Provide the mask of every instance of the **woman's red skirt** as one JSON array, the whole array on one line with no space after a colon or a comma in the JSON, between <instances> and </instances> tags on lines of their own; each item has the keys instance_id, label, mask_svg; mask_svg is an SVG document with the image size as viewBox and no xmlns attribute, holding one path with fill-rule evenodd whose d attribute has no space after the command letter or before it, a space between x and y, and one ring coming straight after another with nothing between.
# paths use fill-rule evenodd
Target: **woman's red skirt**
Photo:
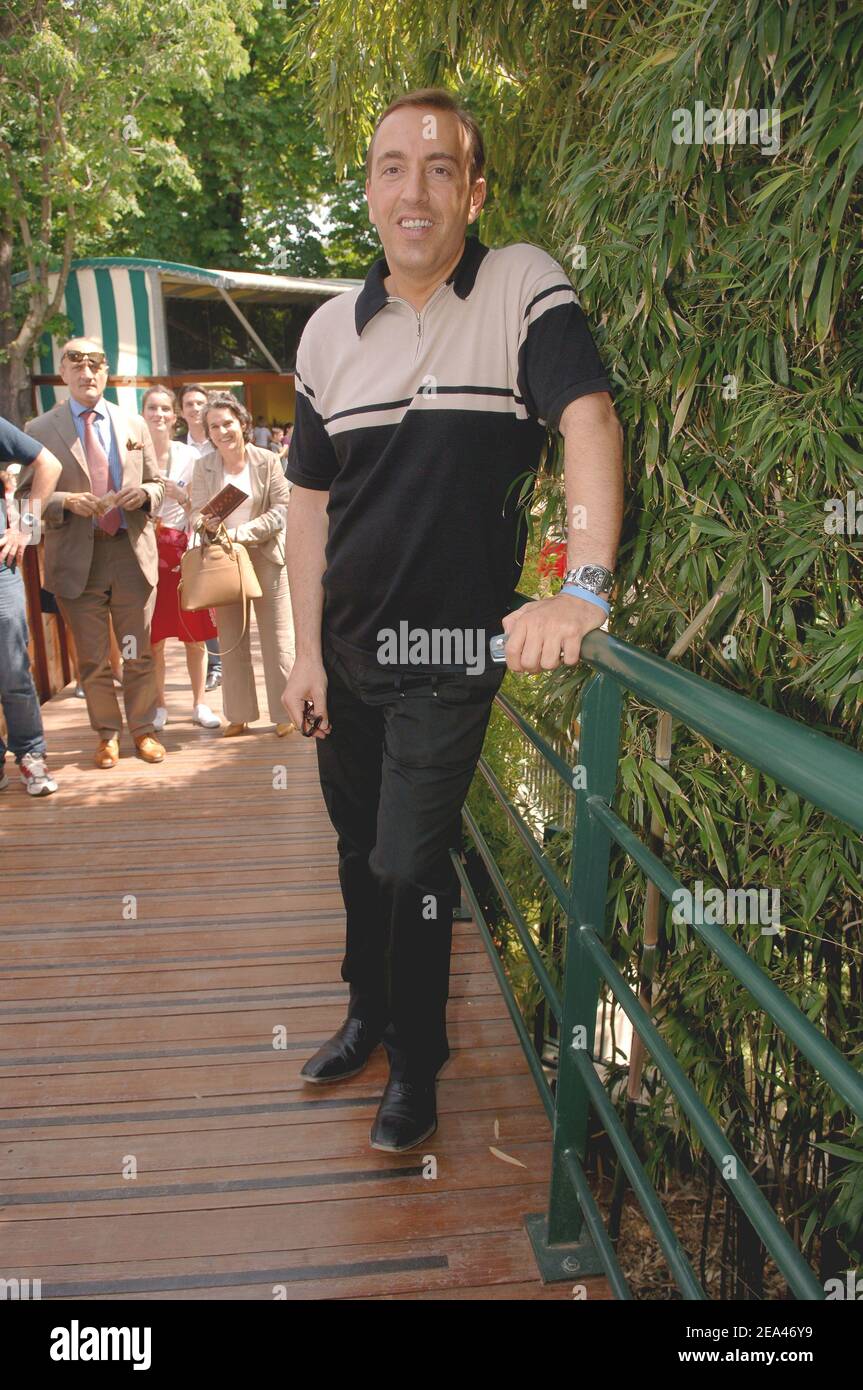
<instances>
[{"instance_id":1,"label":"woman's red skirt","mask_svg":"<svg viewBox=\"0 0 863 1390\"><path fill-rule=\"evenodd\" d=\"M169 637L176 637L185 643L205 641L218 635L212 610L186 612L180 608L178 594L180 578L180 560L188 545L188 534L180 529L158 526L157 531L159 573L155 607L151 627L151 643L157 643Z\"/></svg>"}]
</instances>

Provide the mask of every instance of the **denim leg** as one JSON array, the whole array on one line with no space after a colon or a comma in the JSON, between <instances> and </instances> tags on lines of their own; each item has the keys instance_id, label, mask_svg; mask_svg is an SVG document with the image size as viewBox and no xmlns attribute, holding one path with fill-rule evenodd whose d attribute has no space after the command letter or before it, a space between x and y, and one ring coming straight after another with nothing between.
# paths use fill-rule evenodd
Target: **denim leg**
<instances>
[{"instance_id":1,"label":"denim leg","mask_svg":"<svg viewBox=\"0 0 863 1390\"><path fill-rule=\"evenodd\" d=\"M8 732L8 745L19 763L26 754L45 755L45 743L40 707L31 672L29 659L25 591L22 575L0 565L0 694ZM0 758L5 757L6 745L0 738Z\"/></svg>"}]
</instances>

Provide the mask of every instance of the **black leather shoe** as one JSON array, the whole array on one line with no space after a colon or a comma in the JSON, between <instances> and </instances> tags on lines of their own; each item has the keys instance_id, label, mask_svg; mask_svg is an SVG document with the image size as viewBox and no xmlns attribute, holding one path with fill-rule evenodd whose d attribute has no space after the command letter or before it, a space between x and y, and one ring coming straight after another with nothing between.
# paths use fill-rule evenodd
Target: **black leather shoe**
<instances>
[{"instance_id":1,"label":"black leather shoe","mask_svg":"<svg viewBox=\"0 0 863 1390\"><path fill-rule=\"evenodd\" d=\"M380 1034L371 1030L365 1021L349 1017L333 1037L326 1042L301 1068L300 1075L305 1082L322 1083L339 1081L358 1074L366 1065L371 1054L380 1042Z\"/></svg>"},{"instance_id":2,"label":"black leather shoe","mask_svg":"<svg viewBox=\"0 0 863 1390\"><path fill-rule=\"evenodd\" d=\"M206 691L210 691L221 685L222 677L221 668L212 668L208 673L206 677L205 686Z\"/></svg>"},{"instance_id":3,"label":"black leather shoe","mask_svg":"<svg viewBox=\"0 0 863 1390\"><path fill-rule=\"evenodd\" d=\"M434 1079L422 1082L401 1081L389 1079L370 1132L371 1147L388 1152L401 1152L417 1145L434 1133L437 1128L436 1091Z\"/></svg>"}]
</instances>

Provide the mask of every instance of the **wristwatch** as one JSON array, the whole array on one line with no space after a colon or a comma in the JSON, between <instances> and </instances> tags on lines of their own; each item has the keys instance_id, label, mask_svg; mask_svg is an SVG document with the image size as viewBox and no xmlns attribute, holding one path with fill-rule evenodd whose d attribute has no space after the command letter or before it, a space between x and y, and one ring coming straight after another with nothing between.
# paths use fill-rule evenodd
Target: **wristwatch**
<instances>
[{"instance_id":1,"label":"wristwatch","mask_svg":"<svg viewBox=\"0 0 863 1390\"><path fill-rule=\"evenodd\" d=\"M563 585L574 584L595 594L603 594L611 591L613 580L613 572L604 566L598 565L585 564L569 571L564 575Z\"/></svg>"},{"instance_id":2,"label":"wristwatch","mask_svg":"<svg viewBox=\"0 0 863 1390\"><path fill-rule=\"evenodd\" d=\"M36 515L29 511L24 511L20 513L20 524L27 529L32 530L38 526L38 519Z\"/></svg>"}]
</instances>

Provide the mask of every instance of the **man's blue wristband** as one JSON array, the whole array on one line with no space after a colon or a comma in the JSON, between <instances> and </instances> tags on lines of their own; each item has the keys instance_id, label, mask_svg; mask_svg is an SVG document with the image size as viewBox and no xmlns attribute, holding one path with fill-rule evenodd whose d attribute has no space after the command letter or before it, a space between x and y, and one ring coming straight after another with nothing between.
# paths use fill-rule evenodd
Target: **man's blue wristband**
<instances>
[{"instance_id":1,"label":"man's blue wristband","mask_svg":"<svg viewBox=\"0 0 863 1390\"><path fill-rule=\"evenodd\" d=\"M606 614L610 613L610 606L607 600L579 585L573 584L565 584L559 592L575 596L584 600L592 603L602 608Z\"/></svg>"}]
</instances>

